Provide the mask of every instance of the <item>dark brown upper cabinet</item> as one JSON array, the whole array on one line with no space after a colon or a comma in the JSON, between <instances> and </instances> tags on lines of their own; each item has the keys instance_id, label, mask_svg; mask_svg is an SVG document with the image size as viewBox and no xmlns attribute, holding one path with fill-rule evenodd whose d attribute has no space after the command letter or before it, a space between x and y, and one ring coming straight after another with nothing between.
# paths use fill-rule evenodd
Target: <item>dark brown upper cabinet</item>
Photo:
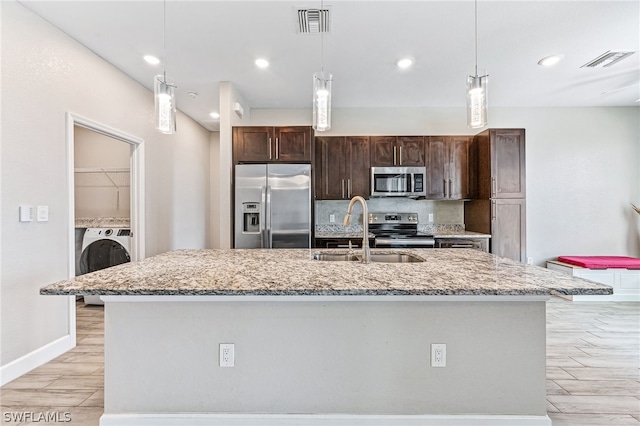
<instances>
[{"instance_id":1,"label":"dark brown upper cabinet","mask_svg":"<svg viewBox=\"0 0 640 426\"><path fill-rule=\"evenodd\" d=\"M525 198L526 194L525 181L525 129L488 129L474 137L472 151L474 158L473 164L475 169L474 174L476 191L475 198L482 199L495 198L493 199Z\"/></svg>"},{"instance_id":2,"label":"dark brown upper cabinet","mask_svg":"<svg viewBox=\"0 0 640 426\"><path fill-rule=\"evenodd\" d=\"M370 176L369 172L370 164L369 137L363 136L353 137L315 137L315 158L314 162L315 190L316 199L325 200L349 199L358 194L366 198L370 195Z\"/></svg>"},{"instance_id":3,"label":"dark brown upper cabinet","mask_svg":"<svg viewBox=\"0 0 640 426\"><path fill-rule=\"evenodd\" d=\"M426 182L426 198L437 200L457 200L470 198L472 194L472 189L469 164L470 155L469 154L472 136L431 136L425 137L426 145L425 151L427 175Z\"/></svg>"},{"instance_id":4,"label":"dark brown upper cabinet","mask_svg":"<svg viewBox=\"0 0 640 426\"><path fill-rule=\"evenodd\" d=\"M371 167L400 166L410 167L417 166L425 166L424 149L425 137L421 136L370 136L371 162Z\"/></svg>"},{"instance_id":5,"label":"dark brown upper cabinet","mask_svg":"<svg viewBox=\"0 0 640 426\"><path fill-rule=\"evenodd\" d=\"M251 162L311 162L311 152L312 128L306 126L284 127L233 127L233 149L234 163Z\"/></svg>"}]
</instances>

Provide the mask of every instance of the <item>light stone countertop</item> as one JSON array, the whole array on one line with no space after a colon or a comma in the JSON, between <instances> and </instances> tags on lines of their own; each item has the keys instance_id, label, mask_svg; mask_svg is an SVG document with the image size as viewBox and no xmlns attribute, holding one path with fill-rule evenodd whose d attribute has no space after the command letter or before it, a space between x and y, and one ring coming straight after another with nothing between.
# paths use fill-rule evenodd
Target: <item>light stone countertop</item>
<instances>
[{"instance_id":1,"label":"light stone countertop","mask_svg":"<svg viewBox=\"0 0 640 426\"><path fill-rule=\"evenodd\" d=\"M365 264L354 262L312 260L313 253L320 251L316 249L289 249L257 250L178 250L157 255L138 262L124 264L42 287L40 293L44 295L73 295L78 294L101 295L229 295L233 296L254 295L276 296L285 295L307 296L436 295L547 295L551 294L578 295L612 294L611 287L535 266L527 265L472 249L414 249L410 250L374 249L371 253L410 253L426 259L420 263L377 263ZM344 249L322 250L322 252L347 253Z\"/></svg>"},{"instance_id":2,"label":"light stone countertop","mask_svg":"<svg viewBox=\"0 0 640 426\"><path fill-rule=\"evenodd\" d=\"M75 218L75 227L78 228L130 228L130 218L120 217L104 217L100 218L88 217L83 218Z\"/></svg>"},{"instance_id":3,"label":"light stone countertop","mask_svg":"<svg viewBox=\"0 0 640 426\"><path fill-rule=\"evenodd\" d=\"M472 231L464 231L466 230L458 231L452 231L446 230L448 231L437 231L433 234L435 238L491 238L491 235Z\"/></svg>"}]
</instances>

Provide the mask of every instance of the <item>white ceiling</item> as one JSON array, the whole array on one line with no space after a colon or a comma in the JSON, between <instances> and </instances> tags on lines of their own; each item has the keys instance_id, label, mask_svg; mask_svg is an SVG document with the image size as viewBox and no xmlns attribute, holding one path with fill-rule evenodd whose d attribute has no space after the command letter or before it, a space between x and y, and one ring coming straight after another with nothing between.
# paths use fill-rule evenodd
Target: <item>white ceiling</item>
<instances>
[{"instance_id":1,"label":"white ceiling","mask_svg":"<svg viewBox=\"0 0 640 426\"><path fill-rule=\"evenodd\" d=\"M479 0L478 5L478 66L490 74L489 106L640 106L640 16L640 1L495 1ZM449 1L368 1L324 0L332 10L332 32L324 36L324 69L333 74L333 107L454 107L465 105L465 76L474 73L474 2L469 0ZM312 74L321 68L320 36L297 34L294 9L299 6L319 8L320 1L236 1L167 1L166 6L166 71L176 81L178 108L210 130L218 130L218 122L208 115L219 108L219 81L232 81L252 108L311 108ZM163 65L152 67L141 59L145 53L163 57L162 33L163 3L159 1L53 1L21 0L21 3L151 90L154 75L161 73ZM580 66L609 50L634 50L635 54L609 68L585 69ZM547 55L565 54L565 59L551 69L537 65L537 61ZM417 60L410 70L399 70L393 62L405 54ZM271 64L268 69L258 69L253 62L258 57L267 57ZM186 94L192 90L200 95L194 100Z\"/></svg>"}]
</instances>

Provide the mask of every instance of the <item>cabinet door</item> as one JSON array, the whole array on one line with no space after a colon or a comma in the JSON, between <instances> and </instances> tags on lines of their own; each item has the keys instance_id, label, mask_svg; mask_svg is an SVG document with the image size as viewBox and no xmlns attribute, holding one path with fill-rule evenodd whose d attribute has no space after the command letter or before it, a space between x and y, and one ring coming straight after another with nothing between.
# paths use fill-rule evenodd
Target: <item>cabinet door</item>
<instances>
[{"instance_id":1,"label":"cabinet door","mask_svg":"<svg viewBox=\"0 0 640 426\"><path fill-rule=\"evenodd\" d=\"M368 198L370 194L370 148L369 137L346 137L346 143L348 150L348 162L346 166L347 178L347 198L359 195Z\"/></svg>"},{"instance_id":2,"label":"cabinet door","mask_svg":"<svg viewBox=\"0 0 640 426\"><path fill-rule=\"evenodd\" d=\"M491 131L491 155L492 183L493 188L492 193L493 198L525 198L525 153L524 130L520 129L496 129Z\"/></svg>"},{"instance_id":3,"label":"cabinet door","mask_svg":"<svg viewBox=\"0 0 640 426\"><path fill-rule=\"evenodd\" d=\"M471 186L469 168L469 153L471 137L448 137L448 177L449 181L447 190L449 199L465 199L471 197Z\"/></svg>"},{"instance_id":4,"label":"cabinet door","mask_svg":"<svg viewBox=\"0 0 640 426\"><path fill-rule=\"evenodd\" d=\"M397 165L409 167L425 166L425 138L422 136L399 136L397 139Z\"/></svg>"},{"instance_id":5,"label":"cabinet door","mask_svg":"<svg viewBox=\"0 0 640 426\"><path fill-rule=\"evenodd\" d=\"M394 166L397 159L396 136L372 136L370 139L370 145L371 149L370 154L370 163L372 167Z\"/></svg>"},{"instance_id":6,"label":"cabinet door","mask_svg":"<svg viewBox=\"0 0 640 426\"><path fill-rule=\"evenodd\" d=\"M426 137L426 199L445 199L448 181L446 166L448 154L447 153L447 144L446 137Z\"/></svg>"},{"instance_id":7,"label":"cabinet door","mask_svg":"<svg viewBox=\"0 0 640 426\"><path fill-rule=\"evenodd\" d=\"M300 126L298 127L280 127L275 129L275 140L273 158L278 161L282 161L311 162L311 128Z\"/></svg>"},{"instance_id":8,"label":"cabinet door","mask_svg":"<svg viewBox=\"0 0 640 426\"><path fill-rule=\"evenodd\" d=\"M525 209L526 207L524 199L495 199L491 201L491 228L492 233L491 244L491 252L496 255L509 258L524 263L526 258L525 221Z\"/></svg>"},{"instance_id":9,"label":"cabinet door","mask_svg":"<svg viewBox=\"0 0 640 426\"><path fill-rule=\"evenodd\" d=\"M347 158L347 152L346 141L344 137L316 137L316 150L315 166L316 182L316 199L342 199L346 198L347 192L345 174Z\"/></svg>"},{"instance_id":10,"label":"cabinet door","mask_svg":"<svg viewBox=\"0 0 640 426\"><path fill-rule=\"evenodd\" d=\"M234 127L233 132L233 151L234 163L243 162L263 162L272 160L272 127Z\"/></svg>"}]
</instances>

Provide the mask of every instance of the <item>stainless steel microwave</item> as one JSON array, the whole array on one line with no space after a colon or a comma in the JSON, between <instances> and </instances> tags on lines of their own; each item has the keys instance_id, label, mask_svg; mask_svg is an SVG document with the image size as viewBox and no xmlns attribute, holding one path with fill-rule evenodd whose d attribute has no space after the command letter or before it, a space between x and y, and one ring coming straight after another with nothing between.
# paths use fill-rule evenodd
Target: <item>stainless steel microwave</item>
<instances>
[{"instance_id":1,"label":"stainless steel microwave","mask_svg":"<svg viewBox=\"0 0 640 426\"><path fill-rule=\"evenodd\" d=\"M426 167L371 167L371 196L386 197L391 196L414 197L426 196L425 182L426 178Z\"/></svg>"}]
</instances>

